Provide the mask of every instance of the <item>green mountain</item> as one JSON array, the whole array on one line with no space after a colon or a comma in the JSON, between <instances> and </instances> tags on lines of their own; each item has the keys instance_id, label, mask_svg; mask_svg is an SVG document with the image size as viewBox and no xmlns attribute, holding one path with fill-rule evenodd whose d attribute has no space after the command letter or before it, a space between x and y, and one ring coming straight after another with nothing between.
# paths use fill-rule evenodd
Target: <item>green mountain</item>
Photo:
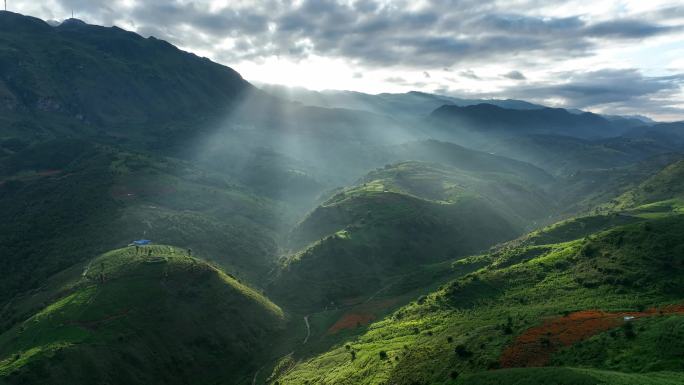
<instances>
[{"instance_id":1,"label":"green mountain","mask_svg":"<svg viewBox=\"0 0 684 385\"><path fill-rule=\"evenodd\" d=\"M528 185L513 175L503 172L473 173L446 166L416 162L404 162L371 172L355 186L337 193L309 214L290 234L290 247L297 252L285 259L276 279L269 289L269 293L287 303L323 305L370 294L418 267L473 253L486 248L497 242L513 238L523 232L526 225L545 217L552 207L550 200L542 191Z\"/></svg>"},{"instance_id":2,"label":"green mountain","mask_svg":"<svg viewBox=\"0 0 684 385\"><path fill-rule=\"evenodd\" d=\"M307 105L330 108L341 108L367 111L390 116L400 116L406 119L415 120L422 119L441 106L448 105L467 106L487 103L505 108L524 110L542 109L542 106L520 100L504 99L466 99L414 91L399 94L385 93L374 95L359 92L327 90L318 92L301 88L272 85L259 85L264 91L278 97Z\"/></svg>"},{"instance_id":3,"label":"green mountain","mask_svg":"<svg viewBox=\"0 0 684 385\"><path fill-rule=\"evenodd\" d=\"M73 19L56 26L18 14L0 11L0 384L383 384L677 384L683 382L684 270L684 171L680 123L660 124L545 107L517 100L477 101L420 93L370 95L350 92L298 92L273 96L252 86L232 69L182 51L165 42L121 30L90 25ZM152 246L125 246L137 239L152 239Z\"/></svg>"},{"instance_id":4,"label":"green mountain","mask_svg":"<svg viewBox=\"0 0 684 385\"><path fill-rule=\"evenodd\" d=\"M187 255L185 250L167 246L145 246L140 248L132 247L111 251L53 277L31 295L21 296L2 312L3 316L28 315L10 329L0 334L0 382L10 384L33 383L62 383L66 378L71 383L99 383L120 384L143 383L247 383L260 357L268 354L269 339L284 328L283 311L263 296L212 265Z\"/></svg>"},{"instance_id":5,"label":"green mountain","mask_svg":"<svg viewBox=\"0 0 684 385\"><path fill-rule=\"evenodd\" d=\"M683 348L677 336L684 320L680 304L684 295L680 258L684 245L680 236L684 223L682 215L621 226L566 242L529 246L504 247L493 253L469 260L474 264L480 257L490 261L487 266L450 283L426 297L404 307L371 326L358 337L341 342L329 351L311 358L304 357L278 379L280 384L333 383L343 380L358 384L395 383L400 384L427 383L544 383L563 384L564 379L555 378L565 372L578 383L642 383L675 383L682 380L682 364L677 354ZM491 369L536 366L567 366L588 369L525 369L496 371L478 374Z\"/></svg>"},{"instance_id":6,"label":"green mountain","mask_svg":"<svg viewBox=\"0 0 684 385\"><path fill-rule=\"evenodd\" d=\"M85 130L116 136L122 133L130 134L146 125L168 124L179 119L185 120L192 115L199 117L228 107L231 102L253 88L238 73L224 66L182 51L163 41L138 35L115 27L107 28L87 24L75 19L68 20L55 28L41 20L3 11L0 15L0 66L3 76L0 80L0 108L3 112L3 134L20 131L32 137L51 136L58 132L77 132Z\"/></svg>"},{"instance_id":7,"label":"green mountain","mask_svg":"<svg viewBox=\"0 0 684 385\"><path fill-rule=\"evenodd\" d=\"M547 108L524 110L506 108L486 103L462 107L445 105L432 112L430 118L433 123L444 129L452 129L462 131L478 131L508 133L551 134L583 138L608 137L619 135L626 130L618 124L598 115L590 113L573 114L564 109L552 108Z\"/></svg>"},{"instance_id":8,"label":"green mountain","mask_svg":"<svg viewBox=\"0 0 684 385\"><path fill-rule=\"evenodd\" d=\"M616 198L612 203L615 209L637 208L637 207L649 204L654 210L657 206L665 211L668 205L674 209L684 206L684 160L681 160L669 165L659 172L646 180L633 189Z\"/></svg>"},{"instance_id":9,"label":"green mountain","mask_svg":"<svg viewBox=\"0 0 684 385\"><path fill-rule=\"evenodd\" d=\"M287 208L267 198L258 196L228 176L202 169L183 161L133 152L80 140L58 140L32 146L11 156L3 162L0 172L0 268L5 274L0 275L0 302L19 292L40 287L44 279L74 264L111 249L126 245L134 239L145 238L193 249L196 255L215 260L231 271L249 279L268 271L277 253L277 245L281 224L294 217Z\"/></svg>"}]
</instances>

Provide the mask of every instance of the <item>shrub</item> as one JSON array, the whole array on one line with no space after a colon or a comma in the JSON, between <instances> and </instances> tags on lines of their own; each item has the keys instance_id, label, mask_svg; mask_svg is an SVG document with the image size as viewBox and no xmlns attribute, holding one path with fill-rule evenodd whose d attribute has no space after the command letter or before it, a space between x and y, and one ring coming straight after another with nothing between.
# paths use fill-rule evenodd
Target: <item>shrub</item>
<instances>
[{"instance_id":1,"label":"shrub","mask_svg":"<svg viewBox=\"0 0 684 385\"><path fill-rule=\"evenodd\" d=\"M458 356L462 358L466 358L472 356L472 352L469 351L463 344L456 346L455 351L455 352Z\"/></svg>"},{"instance_id":2,"label":"shrub","mask_svg":"<svg viewBox=\"0 0 684 385\"><path fill-rule=\"evenodd\" d=\"M382 350L384 351L380 351L379 354L380 359L384 360L388 358L388 356L386 352L386 351Z\"/></svg>"},{"instance_id":3,"label":"shrub","mask_svg":"<svg viewBox=\"0 0 684 385\"><path fill-rule=\"evenodd\" d=\"M627 322L622 325L625 335L625 337L629 339L632 339L636 337L636 335L634 331L634 327L632 322Z\"/></svg>"}]
</instances>

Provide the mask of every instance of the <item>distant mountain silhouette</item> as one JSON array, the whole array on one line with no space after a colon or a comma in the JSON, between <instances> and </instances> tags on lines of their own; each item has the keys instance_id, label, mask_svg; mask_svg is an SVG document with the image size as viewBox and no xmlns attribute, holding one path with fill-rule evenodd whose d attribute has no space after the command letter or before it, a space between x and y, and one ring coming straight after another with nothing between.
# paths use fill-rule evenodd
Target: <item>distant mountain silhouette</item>
<instances>
[{"instance_id":1,"label":"distant mountain silhouette","mask_svg":"<svg viewBox=\"0 0 684 385\"><path fill-rule=\"evenodd\" d=\"M584 138L594 138L616 136L626 131L626 127L614 123L599 115L591 113L573 114L564 109L556 108L546 108L531 110L515 110L484 103L476 105L462 107L450 105L445 105L435 110L430 117L432 122L444 128L455 128L470 131L497 131L510 134L532 133L537 134L553 134Z\"/></svg>"}]
</instances>

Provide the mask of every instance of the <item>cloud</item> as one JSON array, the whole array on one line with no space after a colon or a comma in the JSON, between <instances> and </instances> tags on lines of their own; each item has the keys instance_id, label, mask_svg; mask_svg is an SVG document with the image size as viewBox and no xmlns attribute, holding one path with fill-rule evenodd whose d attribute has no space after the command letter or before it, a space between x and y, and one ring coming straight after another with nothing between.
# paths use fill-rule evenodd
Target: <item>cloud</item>
<instances>
[{"instance_id":1,"label":"cloud","mask_svg":"<svg viewBox=\"0 0 684 385\"><path fill-rule=\"evenodd\" d=\"M476 80L480 80L480 78L473 70L467 69L469 70L463 70L459 72L459 75L466 78Z\"/></svg>"},{"instance_id":2,"label":"cloud","mask_svg":"<svg viewBox=\"0 0 684 385\"><path fill-rule=\"evenodd\" d=\"M519 71L515 70L514 70L502 75L505 79L506 78L514 80L525 80L526 78L524 74Z\"/></svg>"},{"instance_id":3,"label":"cloud","mask_svg":"<svg viewBox=\"0 0 684 385\"><path fill-rule=\"evenodd\" d=\"M492 93L476 95L482 97L500 97L501 95L538 102L544 104L554 104L561 107L576 108L590 108L628 114L640 113L665 116L670 115L684 116L684 105L677 105L684 81L684 73L667 76L651 77L645 76L637 69L605 69L596 71L578 72L561 72L556 74L559 81L538 82L523 86L514 86Z\"/></svg>"},{"instance_id":4,"label":"cloud","mask_svg":"<svg viewBox=\"0 0 684 385\"><path fill-rule=\"evenodd\" d=\"M321 58L348 63L348 79L397 87L439 87L445 73L452 71L460 77L475 80L480 88L468 92L566 103L574 107L607 106L634 108L639 104L661 110L676 108L681 95L679 78L645 76L637 70L586 71L586 66L648 66L650 73L666 73L651 56L663 55L663 66L674 62L665 53L684 49L681 43L684 33L684 7L676 0L645 2L638 0L608 0L589 6L582 0L364 0L106 0L12 0L9 7L46 19L62 19L74 9L77 17L91 23L121 26L147 36L152 35L239 69L244 65L285 62L300 63ZM608 54L618 47L639 47L655 41L681 42L654 48L628 63L619 63L620 54ZM552 79L548 76L556 68L565 68ZM509 80L525 81L512 88ZM507 72L507 67L524 69L525 74L515 70ZM259 73L253 65L252 77ZM473 82L460 82L474 88ZM476 72L458 68L476 68ZM683 72L684 68L674 68L675 72Z\"/></svg>"},{"instance_id":5,"label":"cloud","mask_svg":"<svg viewBox=\"0 0 684 385\"><path fill-rule=\"evenodd\" d=\"M539 85L517 88L516 93L526 94L532 97L563 98L570 104L579 108L610 103L643 102L643 97L664 96L679 92L680 84L684 82L684 74L661 77L645 77L636 69L615 70L611 69L580 73L560 73L558 77L568 79L564 82L559 84Z\"/></svg>"},{"instance_id":6,"label":"cloud","mask_svg":"<svg viewBox=\"0 0 684 385\"><path fill-rule=\"evenodd\" d=\"M589 26L585 29L587 36L600 37L609 37L625 39L640 39L668 33L677 32L682 30L682 26L664 26L637 20L613 20L611 21L599 23Z\"/></svg>"},{"instance_id":7,"label":"cloud","mask_svg":"<svg viewBox=\"0 0 684 385\"><path fill-rule=\"evenodd\" d=\"M644 18L615 18L594 23L578 14L561 17L550 17L527 12L530 1L512 2L513 6L507 6L495 0L461 0L457 2L445 0L431 0L417 10L409 0L382 1L376 0L339 1L333 0L304 0L297 2L289 0L232 1L221 8L216 1L202 0L187 2L163 0L128 0L134 3L121 14L123 0L51 0L57 8L67 11L73 8L87 21L109 24L125 22L145 34L152 33L186 47L212 48L216 55L233 62L277 56L299 59L314 55L345 58L370 67L404 66L422 68L442 68L464 63L483 63L500 56L541 55L548 59L591 55L602 40L618 40L641 39L681 31L681 25L659 24L659 14L653 12ZM243 39L242 45L222 48L225 38ZM310 41L308 49L294 46L301 41ZM29 0L15 0L15 4L29 3ZM672 7L671 13L683 12L677 7Z\"/></svg>"}]
</instances>

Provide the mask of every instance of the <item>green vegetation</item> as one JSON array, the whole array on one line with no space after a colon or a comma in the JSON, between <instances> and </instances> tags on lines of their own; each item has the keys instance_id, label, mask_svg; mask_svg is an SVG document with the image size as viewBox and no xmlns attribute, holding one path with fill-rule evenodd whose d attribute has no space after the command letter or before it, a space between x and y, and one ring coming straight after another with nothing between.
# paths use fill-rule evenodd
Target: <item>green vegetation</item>
<instances>
[{"instance_id":1,"label":"green vegetation","mask_svg":"<svg viewBox=\"0 0 684 385\"><path fill-rule=\"evenodd\" d=\"M320 307L346 299L369 295L394 281L406 279L420 266L465 256L487 248L496 242L511 239L523 231L517 224L525 221L521 218L538 216L549 205L541 193L515 183L515 177L503 174L483 174L478 177L449 167L415 162L406 162L371 172L356 186L337 193L307 216L292 233L291 242L294 248L303 248L284 260L282 269L269 289L270 294L288 303ZM528 204L518 204L525 199Z\"/></svg>"},{"instance_id":2,"label":"green vegetation","mask_svg":"<svg viewBox=\"0 0 684 385\"><path fill-rule=\"evenodd\" d=\"M683 375L679 373L665 372L650 373L643 375L585 369L567 368L536 368L532 369L518 369L500 370L468 375L467 374L453 384L484 385L604 385L673 385L681 383L684 379Z\"/></svg>"},{"instance_id":3,"label":"green vegetation","mask_svg":"<svg viewBox=\"0 0 684 385\"><path fill-rule=\"evenodd\" d=\"M620 210L634 208L648 204L652 204L661 201L669 201L677 199L674 203L674 210L681 209L682 203L678 201L684 199L684 161L678 161L668 166L633 189L620 196L610 203L610 208Z\"/></svg>"},{"instance_id":4,"label":"green vegetation","mask_svg":"<svg viewBox=\"0 0 684 385\"><path fill-rule=\"evenodd\" d=\"M194 250L196 255L215 260L231 271L249 280L269 270L277 252L277 241L282 222L290 221L291 214L287 208L267 198L257 196L228 177L198 168L186 162L155 156L124 151L119 148L92 144L76 140L63 140L32 146L12 156L0 176L5 181L0 187L0 254L10 257L0 260L0 268L7 273L0 277L0 299L25 290L38 288L47 277L95 255L144 237L163 243L175 243ZM48 164L55 164L59 169L45 171Z\"/></svg>"},{"instance_id":5,"label":"green vegetation","mask_svg":"<svg viewBox=\"0 0 684 385\"><path fill-rule=\"evenodd\" d=\"M664 314L657 317L634 320L623 326L630 325L629 329L624 328L602 333L562 350L554 355L552 363L558 365L577 366L581 365L623 372L634 372L636 367L642 372L670 371L683 372L684 366L681 357L684 352L684 317L680 315L672 315Z\"/></svg>"},{"instance_id":6,"label":"green vegetation","mask_svg":"<svg viewBox=\"0 0 684 385\"><path fill-rule=\"evenodd\" d=\"M684 244L680 235L684 228L684 217L676 216L623 226L573 241L548 245L504 248L486 257L493 263L479 271L456 280L431 294L425 299L402 308L386 318L371 325L367 332L325 353L301 362L278 381L282 384L301 384L314 382L331 385L343 377L356 384L376 384L388 382L400 384L447 382L452 372L465 375L501 366L503 352L514 343L515 337L549 317L561 318L572 312L589 309L612 311L639 310L647 307L676 303L684 297L684 281L680 278L684 264L678 257L684 250ZM675 370L679 367L652 368L645 358L640 366L632 366L628 371ZM581 354L574 354L573 366L592 365ZM356 358L351 361L343 345L348 343L356 353ZM378 360L379 351L385 351L389 360ZM669 342L661 338L659 343L679 345L678 341ZM610 383L611 379L607 373L603 378Z\"/></svg>"},{"instance_id":7,"label":"green vegetation","mask_svg":"<svg viewBox=\"0 0 684 385\"><path fill-rule=\"evenodd\" d=\"M678 142L668 143L655 130L678 138L680 123L618 137L636 122L506 101L463 107L431 105L464 101L430 95L346 95L355 103L379 103L364 111L294 105L257 90L228 68L179 50L165 42L113 28L90 26L74 19L56 28L36 19L0 11L0 269L0 384L151 384L323 385L534 384L678 384L684 382L684 167ZM126 246L134 239L152 239L153 246ZM439 106L427 121L424 114Z\"/></svg>"},{"instance_id":8,"label":"green vegetation","mask_svg":"<svg viewBox=\"0 0 684 385\"><path fill-rule=\"evenodd\" d=\"M191 379L203 383L215 383L219 381L243 381L259 357L265 354L270 338L282 328L284 315L281 309L259 294L217 268L185 254L185 250L167 246L146 246L138 248L130 247L109 252L90 261L80 275L63 281L42 296L49 299L41 309L0 336L0 378L8 383L43 382L57 383L65 378L78 383L98 383L103 382L125 384L146 382L185 383Z\"/></svg>"}]
</instances>

